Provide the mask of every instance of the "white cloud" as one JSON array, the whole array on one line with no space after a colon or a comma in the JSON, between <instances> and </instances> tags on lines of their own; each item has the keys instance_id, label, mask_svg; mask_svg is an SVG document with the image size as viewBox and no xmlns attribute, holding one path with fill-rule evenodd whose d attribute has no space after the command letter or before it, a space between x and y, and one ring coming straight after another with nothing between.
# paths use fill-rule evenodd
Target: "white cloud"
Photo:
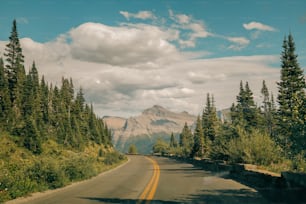
<instances>
[{"instance_id":1,"label":"white cloud","mask_svg":"<svg viewBox=\"0 0 306 204\"><path fill-rule=\"evenodd\" d=\"M243 23L243 27L247 30L254 30L269 31L276 31L276 29L270 26L263 24L259 22L252 21L252 22L244 24Z\"/></svg>"},{"instance_id":2,"label":"white cloud","mask_svg":"<svg viewBox=\"0 0 306 204\"><path fill-rule=\"evenodd\" d=\"M44 74L47 80L55 85L60 85L61 76L72 77L74 81L75 88L82 86L84 90L87 101L93 103L97 112L100 116L107 115L111 115L126 116L138 114L144 109L149 107L155 104L159 104L176 111L181 111L186 110L196 115L200 113L205 101L206 92L214 93L216 104L218 109L230 107L231 103L236 101L235 97L238 93L240 80L248 81L254 94L260 95L261 82L264 78L268 84L269 89L276 92L276 82L279 77L279 70L270 66L270 64L280 61L278 56L243 56L209 59L191 59L186 57L178 61L174 60L170 61L166 64L156 64L157 69L130 69L129 61L125 64L113 65L115 64L107 64L94 61L86 61L77 59L73 56L70 44L63 40L63 36L52 42L44 43L38 43L28 38L21 40L27 67L33 62L29 60L35 57L36 64L41 75ZM3 50L6 42L0 42L0 50ZM238 39L233 41L241 42ZM255 100L260 101L259 97Z\"/></svg>"},{"instance_id":3,"label":"white cloud","mask_svg":"<svg viewBox=\"0 0 306 204\"><path fill-rule=\"evenodd\" d=\"M235 44L231 44L228 48L228 49L235 50L240 50L246 47L250 42L251 41L244 37L225 37L225 39L226 39L230 42L231 42Z\"/></svg>"},{"instance_id":4,"label":"white cloud","mask_svg":"<svg viewBox=\"0 0 306 204\"><path fill-rule=\"evenodd\" d=\"M150 11L140 11L137 13L132 13L125 11L120 11L120 14L124 16L127 20L130 20L132 18L145 20L148 19L154 19L152 20L156 19L156 16Z\"/></svg>"},{"instance_id":5,"label":"white cloud","mask_svg":"<svg viewBox=\"0 0 306 204\"><path fill-rule=\"evenodd\" d=\"M206 38L214 35L209 32L208 32L206 27L203 21L201 20L197 20L190 16L183 14L176 14L171 10L169 10L169 16L174 22L171 26L179 30L184 33L187 37L183 38L181 35L178 41L178 42L182 48L191 47L195 47L196 43L197 38Z\"/></svg>"},{"instance_id":6,"label":"white cloud","mask_svg":"<svg viewBox=\"0 0 306 204\"><path fill-rule=\"evenodd\" d=\"M169 36L168 33L155 26L147 25L143 24L143 25L112 27L97 23L85 23L73 29L69 32L72 41L71 44L71 53L74 58L85 61L96 62L114 65L130 65L130 66L142 64L142 65L167 63L166 61L175 59L178 54L175 46L171 44L167 41Z\"/></svg>"},{"instance_id":7,"label":"white cloud","mask_svg":"<svg viewBox=\"0 0 306 204\"><path fill-rule=\"evenodd\" d=\"M191 20L192 18L191 17L184 14L180 14L176 15L176 17L179 23L182 24L188 24Z\"/></svg>"},{"instance_id":8,"label":"white cloud","mask_svg":"<svg viewBox=\"0 0 306 204\"><path fill-rule=\"evenodd\" d=\"M196 46L196 41L200 38L213 37L227 40L230 44L229 49L241 49L247 46L250 42L247 38L222 36L208 32L203 21L196 20L191 16L183 14L175 14L169 10L169 14L172 19L170 27L145 24L121 24L117 26L109 26L97 23L85 23L60 36L53 41L42 43L36 42L29 38L21 39L27 69L35 59L35 61L41 75L45 75L46 79L54 85L60 85L61 76L73 78L75 88L83 87L87 101L93 103L97 112L100 116L109 115L128 116L138 114L144 109L156 104L162 105L175 111L186 110L197 116L201 111L207 92L214 93L217 109L227 108L235 101L235 97L238 93L240 80L248 81L253 92L258 95L261 87L261 80L265 79L270 90L277 91L275 82L279 77L279 70L274 68L270 64L279 62L279 56L240 56L223 58L199 59L212 53L206 51L198 52L181 52L173 43L179 43L183 47L189 47ZM2 56L6 42L0 41L0 49ZM121 15L130 15L128 12Z\"/></svg>"}]
</instances>

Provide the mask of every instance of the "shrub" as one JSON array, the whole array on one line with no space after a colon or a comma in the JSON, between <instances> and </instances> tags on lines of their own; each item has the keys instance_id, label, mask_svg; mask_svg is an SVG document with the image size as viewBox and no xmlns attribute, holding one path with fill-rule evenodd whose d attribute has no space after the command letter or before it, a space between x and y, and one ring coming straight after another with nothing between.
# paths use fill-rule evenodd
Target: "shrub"
<instances>
[{"instance_id":1,"label":"shrub","mask_svg":"<svg viewBox=\"0 0 306 204\"><path fill-rule=\"evenodd\" d=\"M72 159L71 159L65 163L64 170L66 175L69 179L71 181L75 181L89 178L97 174L98 173L94 165L94 160L89 158L76 157Z\"/></svg>"},{"instance_id":2,"label":"shrub","mask_svg":"<svg viewBox=\"0 0 306 204\"><path fill-rule=\"evenodd\" d=\"M105 155L104 164L108 165L112 165L119 162L124 159L124 156L117 152L110 152L112 153L108 153Z\"/></svg>"},{"instance_id":3,"label":"shrub","mask_svg":"<svg viewBox=\"0 0 306 204\"><path fill-rule=\"evenodd\" d=\"M269 165L272 163L276 163L280 161L280 148L276 144L270 137L270 136L257 130L253 130L250 134L243 130L238 129L238 137L230 140L228 144L228 153L230 162L235 162L248 163L260 165Z\"/></svg>"},{"instance_id":4,"label":"shrub","mask_svg":"<svg viewBox=\"0 0 306 204\"><path fill-rule=\"evenodd\" d=\"M40 185L42 186L46 186L48 188L53 189L64 186L67 182L64 171L57 162L51 160L53 159L45 159L47 160L36 161L32 167L28 170L28 173L31 179L35 181Z\"/></svg>"}]
</instances>

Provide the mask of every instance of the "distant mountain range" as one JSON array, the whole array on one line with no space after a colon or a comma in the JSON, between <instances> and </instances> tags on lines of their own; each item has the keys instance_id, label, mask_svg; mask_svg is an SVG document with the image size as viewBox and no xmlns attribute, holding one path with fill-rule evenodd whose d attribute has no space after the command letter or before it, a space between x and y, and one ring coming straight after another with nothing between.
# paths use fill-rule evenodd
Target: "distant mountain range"
<instances>
[{"instance_id":1,"label":"distant mountain range","mask_svg":"<svg viewBox=\"0 0 306 204\"><path fill-rule=\"evenodd\" d=\"M152 107L143 111L139 116L127 118L107 116L102 119L107 123L109 128L113 131L113 143L117 149L123 152L126 152L131 144L135 144L140 154L141 153L150 153L152 146L159 137L162 137L165 141L169 140L172 132L177 135L181 132L186 121L189 126L192 126L196 120L196 116L190 114L186 112L176 113L168 110L160 106L156 105Z\"/></svg>"},{"instance_id":2,"label":"distant mountain range","mask_svg":"<svg viewBox=\"0 0 306 204\"><path fill-rule=\"evenodd\" d=\"M158 105L154 105L154 106L145 110L139 115L134 117L126 118L110 116L105 116L103 119L107 124L113 133L113 143L118 150L123 152L127 152L130 145L135 144L137 148L139 153L147 154L151 152L153 145L158 138L161 138L166 141L169 141L171 133L173 132L177 139L179 139L179 134L182 130L185 123L186 122L189 127L193 127L196 120L196 116L192 115L187 112L176 113L168 110L163 107ZM218 111L218 117L222 120L227 120L228 116L228 109L223 111Z\"/></svg>"}]
</instances>

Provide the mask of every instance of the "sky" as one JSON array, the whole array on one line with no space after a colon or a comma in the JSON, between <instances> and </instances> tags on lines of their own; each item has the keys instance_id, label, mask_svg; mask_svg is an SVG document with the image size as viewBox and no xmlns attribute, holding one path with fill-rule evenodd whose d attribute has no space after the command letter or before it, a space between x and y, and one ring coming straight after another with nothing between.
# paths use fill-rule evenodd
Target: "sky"
<instances>
[{"instance_id":1,"label":"sky","mask_svg":"<svg viewBox=\"0 0 306 204\"><path fill-rule=\"evenodd\" d=\"M16 19L19 36L25 59L25 66L28 70L34 60L40 74L44 76L50 84L60 86L62 76L72 78L76 89L83 88L87 102L93 104L97 114L102 117L107 115L126 117L137 115L143 110L157 104L176 112L186 111L196 115L200 114L205 104L207 93L213 94L216 106L218 110L230 107L238 94L240 81L248 82L253 93L256 102L259 106L262 100L260 90L264 79L270 91L276 96L277 92L276 82L280 80L280 57L284 37L291 33L296 44L296 52L300 66L305 70L306 66L306 0L264 0L260 1L238 0L93 0L0 0L0 57L5 53L4 49L11 31L12 21Z\"/></svg>"}]
</instances>

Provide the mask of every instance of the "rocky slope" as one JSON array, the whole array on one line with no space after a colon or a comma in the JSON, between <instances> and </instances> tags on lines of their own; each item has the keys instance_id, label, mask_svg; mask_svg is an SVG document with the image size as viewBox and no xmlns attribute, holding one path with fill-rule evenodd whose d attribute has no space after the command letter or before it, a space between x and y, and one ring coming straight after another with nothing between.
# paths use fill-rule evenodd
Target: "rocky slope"
<instances>
[{"instance_id":1,"label":"rocky slope","mask_svg":"<svg viewBox=\"0 0 306 204\"><path fill-rule=\"evenodd\" d=\"M113 131L113 141L116 148L122 151L126 151L130 143L135 143L140 153L149 153L151 149L152 145L158 137L163 137L163 139L167 140L172 132L177 134L180 133L186 121L189 126L191 126L195 123L196 117L186 112L178 113L172 112L160 106L156 105L152 107L143 111L140 115L135 117L131 117L127 119L116 117L112 117L108 116L103 118L107 124L109 128Z\"/></svg>"}]
</instances>

